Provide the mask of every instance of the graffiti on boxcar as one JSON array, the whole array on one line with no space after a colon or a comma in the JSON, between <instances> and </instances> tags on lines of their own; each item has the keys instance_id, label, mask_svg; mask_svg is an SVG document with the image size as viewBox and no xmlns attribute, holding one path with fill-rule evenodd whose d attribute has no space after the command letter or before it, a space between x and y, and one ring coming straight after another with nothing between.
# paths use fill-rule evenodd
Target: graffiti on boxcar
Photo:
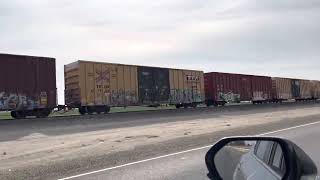
<instances>
[{"instance_id":1,"label":"graffiti on boxcar","mask_svg":"<svg viewBox=\"0 0 320 180\"><path fill-rule=\"evenodd\" d=\"M19 109L32 109L40 107L41 105L45 103L46 106L47 101L46 94L41 94L40 99L28 96L20 94L12 93L0 92L0 109L6 110Z\"/></svg>"},{"instance_id":2,"label":"graffiti on boxcar","mask_svg":"<svg viewBox=\"0 0 320 180\"><path fill-rule=\"evenodd\" d=\"M263 92L264 91L254 91L253 94L253 101L261 101L268 100L270 98L268 94Z\"/></svg>"},{"instance_id":3,"label":"graffiti on boxcar","mask_svg":"<svg viewBox=\"0 0 320 180\"><path fill-rule=\"evenodd\" d=\"M225 93L221 92L218 92L218 101L223 101L229 103L233 103L240 102L240 94L236 94L232 92Z\"/></svg>"},{"instance_id":4,"label":"graffiti on boxcar","mask_svg":"<svg viewBox=\"0 0 320 180\"><path fill-rule=\"evenodd\" d=\"M171 103L178 103L182 102L184 98L184 94L182 89L171 89L170 92L170 99L169 99Z\"/></svg>"},{"instance_id":5,"label":"graffiti on boxcar","mask_svg":"<svg viewBox=\"0 0 320 180\"><path fill-rule=\"evenodd\" d=\"M170 100L169 98L170 103L188 103L197 102L201 102L203 98L200 91L191 89L171 89L170 92Z\"/></svg>"},{"instance_id":6,"label":"graffiti on boxcar","mask_svg":"<svg viewBox=\"0 0 320 180\"><path fill-rule=\"evenodd\" d=\"M141 103L151 103L149 104L156 103L167 103L169 96L170 96L168 88L155 88L151 89L143 88L144 89L140 89L140 95L139 99Z\"/></svg>"},{"instance_id":7,"label":"graffiti on boxcar","mask_svg":"<svg viewBox=\"0 0 320 180\"><path fill-rule=\"evenodd\" d=\"M113 106L128 105L133 105L137 104L137 96L135 91L129 91L131 90L126 91L122 90L116 91L114 90L110 92L112 93L108 93L105 95L110 97L108 98L108 104L115 105Z\"/></svg>"},{"instance_id":8,"label":"graffiti on boxcar","mask_svg":"<svg viewBox=\"0 0 320 180\"><path fill-rule=\"evenodd\" d=\"M136 91L132 90L130 91L126 91L125 94L125 100L127 104L131 104L133 105L137 103L138 99L137 100L137 95Z\"/></svg>"}]
</instances>

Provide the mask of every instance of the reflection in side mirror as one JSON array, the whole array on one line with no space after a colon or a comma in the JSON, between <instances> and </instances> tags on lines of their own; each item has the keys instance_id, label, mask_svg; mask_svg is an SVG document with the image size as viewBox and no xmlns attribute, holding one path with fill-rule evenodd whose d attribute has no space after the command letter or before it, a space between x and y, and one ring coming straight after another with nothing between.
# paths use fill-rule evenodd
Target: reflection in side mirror
<instances>
[{"instance_id":1,"label":"reflection in side mirror","mask_svg":"<svg viewBox=\"0 0 320 180\"><path fill-rule=\"evenodd\" d=\"M285 162L282 149L280 145L276 142L272 141L245 141L240 140L236 141L233 141L224 146L220 151L218 151L214 158L214 162L216 166L217 170L223 180L237 180L258 179L282 179L286 169Z\"/></svg>"},{"instance_id":2,"label":"reflection in side mirror","mask_svg":"<svg viewBox=\"0 0 320 180\"><path fill-rule=\"evenodd\" d=\"M289 140L273 137L251 137L246 136L242 137L233 137L221 139L207 152L205 159L208 171L208 178L216 180L259 180L263 179L274 180L278 180L282 179L287 180L315 179L317 174L317 167L307 154L299 147Z\"/></svg>"}]
</instances>

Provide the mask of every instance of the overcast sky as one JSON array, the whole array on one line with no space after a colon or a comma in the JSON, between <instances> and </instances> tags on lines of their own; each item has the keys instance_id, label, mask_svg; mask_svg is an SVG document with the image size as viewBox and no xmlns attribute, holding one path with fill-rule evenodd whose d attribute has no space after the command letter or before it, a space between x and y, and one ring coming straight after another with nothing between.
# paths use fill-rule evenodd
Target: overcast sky
<instances>
[{"instance_id":1,"label":"overcast sky","mask_svg":"<svg viewBox=\"0 0 320 180\"><path fill-rule=\"evenodd\" d=\"M59 97L59 103L64 103L63 65L80 59L86 60L158 66L197 69L206 71L217 71L313 79L320 79L320 0L314 0L161 0L155 1L147 0L29 0L0 0L0 52L56 57L57 61L57 82Z\"/></svg>"}]
</instances>

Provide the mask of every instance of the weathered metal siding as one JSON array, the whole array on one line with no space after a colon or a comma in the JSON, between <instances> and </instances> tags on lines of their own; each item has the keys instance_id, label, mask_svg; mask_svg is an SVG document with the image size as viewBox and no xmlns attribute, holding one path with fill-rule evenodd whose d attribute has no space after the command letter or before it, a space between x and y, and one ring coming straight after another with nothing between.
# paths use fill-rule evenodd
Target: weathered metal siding
<instances>
[{"instance_id":1,"label":"weathered metal siding","mask_svg":"<svg viewBox=\"0 0 320 180\"><path fill-rule=\"evenodd\" d=\"M311 99L312 97L312 93L313 85L311 81L309 80L300 80L300 97L298 98L303 99Z\"/></svg>"},{"instance_id":2,"label":"weathered metal siding","mask_svg":"<svg viewBox=\"0 0 320 180\"><path fill-rule=\"evenodd\" d=\"M70 106L75 106L77 107L81 105L81 97L85 96L82 93L81 95L80 78L81 78L80 73L80 67L78 62L76 62L68 65L66 65L64 66L64 70L65 86L65 103ZM86 87L81 87L84 88Z\"/></svg>"},{"instance_id":3,"label":"weathered metal siding","mask_svg":"<svg viewBox=\"0 0 320 180\"><path fill-rule=\"evenodd\" d=\"M312 91L312 97L315 99L320 99L320 81L312 81L313 86Z\"/></svg>"},{"instance_id":4,"label":"weathered metal siding","mask_svg":"<svg viewBox=\"0 0 320 180\"><path fill-rule=\"evenodd\" d=\"M83 61L78 61L77 63L68 65L65 68L67 72L68 66L77 66L75 72L78 76L74 76L76 77L73 92L71 86L66 84L66 99L66 104L72 106L94 106L98 105L119 106L125 106L134 105L138 104L138 91L137 68L136 66L116 64L95 62ZM65 76L67 83L68 81L68 76ZM80 93L80 96L76 95Z\"/></svg>"},{"instance_id":5,"label":"weathered metal siding","mask_svg":"<svg viewBox=\"0 0 320 180\"><path fill-rule=\"evenodd\" d=\"M292 90L291 79L286 78L282 78L274 77L272 79L272 93L273 99L278 100L288 100L293 98L292 94Z\"/></svg>"},{"instance_id":6,"label":"weathered metal siding","mask_svg":"<svg viewBox=\"0 0 320 180\"><path fill-rule=\"evenodd\" d=\"M142 66L138 67L138 74L139 96L139 102L142 104L150 104L163 103L167 103L169 99L170 90L169 79L169 69L164 68L146 67L140 67Z\"/></svg>"},{"instance_id":7,"label":"weathered metal siding","mask_svg":"<svg viewBox=\"0 0 320 180\"><path fill-rule=\"evenodd\" d=\"M252 100L255 101L260 101L271 100L272 98L272 82L271 77L263 76L251 76L252 89L253 95Z\"/></svg>"},{"instance_id":8,"label":"weathered metal siding","mask_svg":"<svg viewBox=\"0 0 320 180\"><path fill-rule=\"evenodd\" d=\"M204 76L204 80L205 96L205 101L213 100L217 100L217 89L215 85L213 83L213 77L212 73L205 73Z\"/></svg>"},{"instance_id":9,"label":"weathered metal siding","mask_svg":"<svg viewBox=\"0 0 320 180\"><path fill-rule=\"evenodd\" d=\"M185 70L175 69L170 69L169 71L170 83L170 101L169 99L170 104L189 103L194 103L194 102L198 103L203 102L205 98L204 85L204 75L202 71Z\"/></svg>"},{"instance_id":10,"label":"weathered metal siding","mask_svg":"<svg viewBox=\"0 0 320 180\"><path fill-rule=\"evenodd\" d=\"M214 72L210 72L212 73L205 73L205 84L206 100L221 101L229 102L252 101L252 97L251 76L247 75L236 74L224 73Z\"/></svg>"},{"instance_id":11,"label":"weathered metal siding","mask_svg":"<svg viewBox=\"0 0 320 180\"><path fill-rule=\"evenodd\" d=\"M17 55L4 54L0 54L0 110L28 110L46 108L51 108L55 107L57 102L56 89L56 77L55 60L54 58L40 57Z\"/></svg>"}]
</instances>

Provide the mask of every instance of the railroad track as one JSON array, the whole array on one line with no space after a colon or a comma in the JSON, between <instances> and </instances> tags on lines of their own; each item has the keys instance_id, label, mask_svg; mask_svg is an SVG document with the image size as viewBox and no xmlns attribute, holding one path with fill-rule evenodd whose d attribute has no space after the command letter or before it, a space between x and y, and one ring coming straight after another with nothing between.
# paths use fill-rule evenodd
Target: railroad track
<instances>
[{"instance_id":1,"label":"railroad track","mask_svg":"<svg viewBox=\"0 0 320 180\"><path fill-rule=\"evenodd\" d=\"M189 114L192 115L199 113L226 112L240 111L255 110L260 109L262 110L266 108L274 108L275 112L279 108L305 107L303 106L306 105L320 104L320 101L307 101L303 102L289 102L277 103L255 104L255 105L250 103L232 104L224 106L214 107L209 107L203 106L195 108L168 109L158 109L138 111L117 112L113 112L105 114L78 115L54 116L49 117L45 118L36 118L14 119L4 119L0 120L0 125L2 124L18 122L34 122L51 121L86 120L90 123L90 120L98 120L96 119L103 120L123 119L138 118L151 118L154 116L158 116L169 117Z\"/></svg>"}]
</instances>

